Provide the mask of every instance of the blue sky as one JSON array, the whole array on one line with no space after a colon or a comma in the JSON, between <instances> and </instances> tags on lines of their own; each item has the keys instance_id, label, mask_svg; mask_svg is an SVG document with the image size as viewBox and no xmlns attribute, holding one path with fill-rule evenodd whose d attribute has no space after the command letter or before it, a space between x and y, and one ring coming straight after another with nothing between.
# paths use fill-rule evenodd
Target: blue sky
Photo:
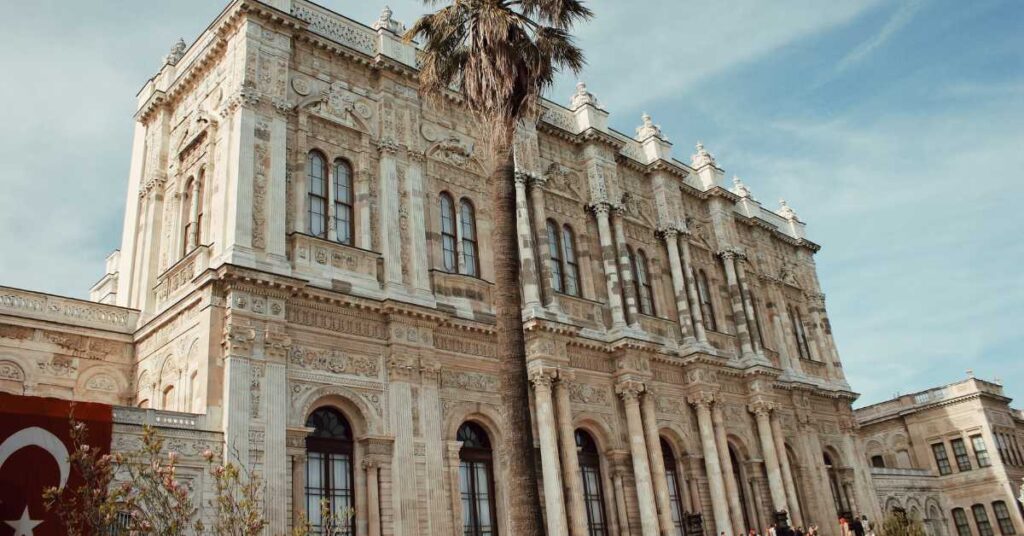
<instances>
[{"instance_id":1,"label":"blue sky","mask_svg":"<svg viewBox=\"0 0 1024 536\"><path fill-rule=\"evenodd\" d=\"M630 133L648 111L674 143L676 157L686 161L696 140L702 140L729 175L739 175L758 198L773 209L783 196L808 224L809 237L824 246L816 261L847 376L864 404L963 378L968 368L985 378L1002 378L1009 395L1024 401L1024 276L1024 240L1020 239L1024 184L1024 2L925 0L910 1L728 0L593 0L597 18L578 32L590 62L583 78L612 113L612 125ZM0 19L0 188L0 284L83 297L102 272L104 256L119 244L136 91L157 68L175 38L195 39L225 4L207 0L165 2L41 0L20 5L17 16ZM327 6L366 23L375 19L382 6L361 0L323 0ZM416 0L392 0L395 17L410 23L423 9ZM562 77L550 98L566 103L576 79Z\"/></svg>"}]
</instances>

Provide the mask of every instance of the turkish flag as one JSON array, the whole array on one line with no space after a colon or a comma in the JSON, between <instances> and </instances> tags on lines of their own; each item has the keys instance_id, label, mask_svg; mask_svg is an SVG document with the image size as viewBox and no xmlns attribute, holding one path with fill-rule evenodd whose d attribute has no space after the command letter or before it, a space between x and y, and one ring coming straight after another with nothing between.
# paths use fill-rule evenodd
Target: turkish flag
<instances>
[{"instance_id":1,"label":"turkish flag","mask_svg":"<svg viewBox=\"0 0 1024 536\"><path fill-rule=\"evenodd\" d=\"M55 536L66 534L55 513L48 512L44 506L42 495L45 488L63 485L65 489L79 487L82 483L81 476L69 464L67 455L75 449L69 434L70 415L87 426L86 440L91 449L98 448L101 453L109 453L112 434L112 407L108 405L0 393L0 536Z\"/></svg>"}]
</instances>

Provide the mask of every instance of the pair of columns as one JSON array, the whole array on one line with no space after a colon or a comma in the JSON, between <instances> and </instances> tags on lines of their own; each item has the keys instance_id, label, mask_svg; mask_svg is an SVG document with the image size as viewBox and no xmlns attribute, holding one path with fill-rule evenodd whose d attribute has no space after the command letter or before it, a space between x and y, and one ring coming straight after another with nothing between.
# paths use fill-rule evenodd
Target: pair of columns
<instances>
[{"instance_id":1,"label":"pair of columns","mask_svg":"<svg viewBox=\"0 0 1024 536\"><path fill-rule=\"evenodd\" d=\"M754 315L754 310L744 268L742 261L745 257L741 252L727 249L719 253L724 265L727 285L730 295L730 301L737 333L740 344L741 358L751 360L765 360L764 353L759 342L761 338Z\"/></svg>"},{"instance_id":2,"label":"pair of columns","mask_svg":"<svg viewBox=\"0 0 1024 536\"><path fill-rule=\"evenodd\" d=\"M702 393L689 399L697 414L698 425L708 478L716 533L739 536L752 527L745 527L742 507L739 502L739 482L736 481L721 409L711 393ZM756 401L748 408L756 417L759 440L764 459L773 511L789 511L793 523L801 523L802 517L796 497L796 490L777 419L772 417L773 405L764 401Z\"/></svg>"},{"instance_id":3,"label":"pair of columns","mask_svg":"<svg viewBox=\"0 0 1024 536\"><path fill-rule=\"evenodd\" d=\"M659 232L666 244L680 329L685 343L690 344L696 341L703 344L708 342L692 267L688 238L690 234L688 231L671 228L665 228Z\"/></svg>"}]
</instances>

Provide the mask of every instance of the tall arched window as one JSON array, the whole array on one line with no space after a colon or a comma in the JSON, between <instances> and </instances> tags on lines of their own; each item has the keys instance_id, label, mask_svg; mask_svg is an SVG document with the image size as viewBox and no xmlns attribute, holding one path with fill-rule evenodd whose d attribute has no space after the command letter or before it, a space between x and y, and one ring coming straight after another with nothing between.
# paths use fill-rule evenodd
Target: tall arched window
<instances>
[{"instance_id":1,"label":"tall arched window","mask_svg":"<svg viewBox=\"0 0 1024 536\"><path fill-rule=\"evenodd\" d=\"M174 398L175 390L173 384L165 388L162 394L162 401L161 409L173 411L177 409L174 403Z\"/></svg>"},{"instance_id":2,"label":"tall arched window","mask_svg":"<svg viewBox=\"0 0 1024 536\"><path fill-rule=\"evenodd\" d=\"M493 458L491 444L485 431L476 423L466 422L457 431L457 441L461 441L459 477L464 536L494 536L498 534L497 527L494 494L493 471Z\"/></svg>"},{"instance_id":3,"label":"tall arched window","mask_svg":"<svg viewBox=\"0 0 1024 536\"><path fill-rule=\"evenodd\" d=\"M953 517L958 536L972 536L971 529L966 512L961 508L954 508L952 512Z\"/></svg>"},{"instance_id":4,"label":"tall arched window","mask_svg":"<svg viewBox=\"0 0 1024 536\"><path fill-rule=\"evenodd\" d=\"M322 154L317 151L311 151L308 156L307 171L308 177L308 220L307 225L309 234L321 238L327 238L327 176L326 161Z\"/></svg>"},{"instance_id":5,"label":"tall arched window","mask_svg":"<svg viewBox=\"0 0 1024 536\"><path fill-rule=\"evenodd\" d=\"M575 438L581 474L583 495L587 518L588 536L607 536L607 523L604 508L604 502L599 453L596 444L590 434L582 430L575 430Z\"/></svg>"},{"instance_id":6,"label":"tall arched window","mask_svg":"<svg viewBox=\"0 0 1024 536\"><path fill-rule=\"evenodd\" d=\"M181 194L181 211L180 220L182 223L181 248L181 255L183 256L192 250L190 237L195 228L194 222L192 220L192 207L195 197L193 191L196 182L194 178L189 178L185 184Z\"/></svg>"},{"instance_id":7,"label":"tall arched window","mask_svg":"<svg viewBox=\"0 0 1024 536\"><path fill-rule=\"evenodd\" d=\"M439 203L441 230L442 264L443 270L447 272L454 273L458 271L457 251L456 240L456 220L453 201L450 195L443 192L440 196Z\"/></svg>"},{"instance_id":8,"label":"tall arched window","mask_svg":"<svg viewBox=\"0 0 1024 536\"><path fill-rule=\"evenodd\" d=\"M810 355L808 342L799 310L796 307L790 306L790 317L793 324L793 331L797 345L799 357L802 359L810 359Z\"/></svg>"},{"instance_id":9,"label":"tall arched window","mask_svg":"<svg viewBox=\"0 0 1024 536\"><path fill-rule=\"evenodd\" d=\"M469 200L464 198L460 202L461 235L463 266L464 273L471 276L478 277L480 272L479 267L479 259L477 245L477 234L475 218L475 210L472 204Z\"/></svg>"},{"instance_id":10,"label":"tall arched window","mask_svg":"<svg viewBox=\"0 0 1024 536\"><path fill-rule=\"evenodd\" d=\"M766 348L765 339L765 333L760 320L760 303L756 296L750 291L750 298L754 319L754 323L758 332L758 339L762 348Z\"/></svg>"},{"instance_id":11,"label":"tall arched window","mask_svg":"<svg viewBox=\"0 0 1024 536\"><path fill-rule=\"evenodd\" d=\"M849 503L845 496L845 490L841 487L838 476L836 467L834 466L832 456L827 452L823 452L823 461L827 471L830 486L833 497L836 510L841 516L849 513Z\"/></svg>"},{"instance_id":12,"label":"tall arched window","mask_svg":"<svg viewBox=\"0 0 1024 536\"><path fill-rule=\"evenodd\" d=\"M976 504L971 507L975 522L978 529L979 536L994 536L993 528L990 522L984 504Z\"/></svg>"},{"instance_id":13,"label":"tall arched window","mask_svg":"<svg viewBox=\"0 0 1024 536\"><path fill-rule=\"evenodd\" d=\"M733 468L733 477L735 480L735 486L738 492L744 526L749 527L755 526L751 522L749 512L751 511L745 490L743 474L744 470L741 464L740 457L731 443L728 447L730 457Z\"/></svg>"},{"instance_id":14,"label":"tall arched window","mask_svg":"<svg viewBox=\"0 0 1024 536\"><path fill-rule=\"evenodd\" d=\"M552 277L551 285L553 290L557 292L565 292L564 277L562 269L562 249L558 227L554 221L548 220L546 226L548 241L548 245L550 260L550 266Z\"/></svg>"},{"instance_id":15,"label":"tall arched window","mask_svg":"<svg viewBox=\"0 0 1024 536\"><path fill-rule=\"evenodd\" d=\"M1005 536L1012 536L1016 534L1016 532L1009 510L1004 501L996 501L992 503L993 510L1002 535Z\"/></svg>"},{"instance_id":16,"label":"tall arched window","mask_svg":"<svg viewBox=\"0 0 1024 536\"><path fill-rule=\"evenodd\" d=\"M669 500L673 524L676 536L685 536L684 514L685 510L683 506L682 494L681 491L684 484L679 477L677 470L677 463L670 445L666 442L664 438L660 438L660 443L664 461L665 473L668 488Z\"/></svg>"},{"instance_id":17,"label":"tall arched window","mask_svg":"<svg viewBox=\"0 0 1024 536\"><path fill-rule=\"evenodd\" d=\"M334 210L334 216L337 241L342 244L351 245L353 240L354 230L353 203L352 169L349 163L341 158L334 161L334 193L335 197Z\"/></svg>"},{"instance_id":18,"label":"tall arched window","mask_svg":"<svg viewBox=\"0 0 1024 536\"><path fill-rule=\"evenodd\" d=\"M633 262L633 270L636 275L634 283L639 303L638 304L641 313L649 316L655 316L655 311L653 297L653 290L650 280L647 257L643 250L638 249L635 255L631 255Z\"/></svg>"},{"instance_id":19,"label":"tall arched window","mask_svg":"<svg viewBox=\"0 0 1024 536\"><path fill-rule=\"evenodd\" d=\"M705 326L708 330L717 331L717 323L715 317L715 313L707 277L703 269L697 272L697 284L701 310Z\"/></svg>"},{"instance_id":20,"label":"tall arched window","mask_svg":"<svg viewBox=\"0 0 1024 536\"><path fill-rule=\"evenodd\" d=\"M572 229L569 225L564 225L562 229L562 248L564 253L565 267L565 293L574 296L580 296L580 275L574 233Z\"/></svg>"},{"instance_id":21,"label":"tall arched window","mask_svg":"<svg viewBox=\"0 0 1024 536\"><path fill-rule=\"evenodd\" d=\"M350 424L340 412L332 408L322 407L313 412L306 421L306 426L314 430L306 437L306 484L305 491L307 518L315 533L319 534L322 528L324 513L345 514L354 507L353 436ZM355 516L350 516L346 534L354 534L355 526ZM322 506L327 506L328 512L322 512Z\"/></svg>"}]
</instances>

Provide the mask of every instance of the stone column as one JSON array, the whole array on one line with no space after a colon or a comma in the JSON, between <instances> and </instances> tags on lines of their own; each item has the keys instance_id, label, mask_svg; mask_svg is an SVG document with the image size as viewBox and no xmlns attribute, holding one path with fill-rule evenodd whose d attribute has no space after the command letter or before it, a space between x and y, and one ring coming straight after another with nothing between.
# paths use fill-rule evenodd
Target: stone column
<instances>
[{"instance_id":1,"label":"stone column","mask_svg":"<svg viewBox=\"0 0 1024 536\"><path fill-rule=\"evenodd\" d=\"M545 177L535 176L530 178L529 192L532 209L533 223L532 229L535 233L537 262L540 268L539 288L544 307L557 312L559 308L552 285L553 275L551 269L550 247L546 230L547 221L544 192L543 188L547 181Z\"/></svg>"},{"instance_id":2,"label":"stone column","mask_svg":"<svg viewBox=\"0 0 1024 536\"><path fill-rule=\"evenodd\" d=\"M765 465L768 478L773 510L777 512L782 510L789 511L787 504L785 488L783 483L770 422L770 414L773 408L770 403L759 400L750 404L750 411L755 414L761 447L765 460Z\"/></svg>"},{"instance_id":3,"label":"stone column","mask_svg":"<svg viewBox=\"0 0 1024 536\"><path fill-rule=\"evenodd\" d=\"M368 536L381 536L381 524L378 476L379 468L377 463L371 460L363 461L363 466L366 472L368 517Z\"/></svg>"},{"instance_id":4,"label":"stone column","mask_svg":"<svg viewBox=\"0 0 1024 536\"><path fill-rule=\"evenodd\" d=\"M682 257L682 269L686 284L686 292L692 317L694 328L694 334L699 342L707 345L707 337L705 329L705 325L701 308L693 270L688 238L691 234L687 231L680 234L682 245L681 249Z\"/></svg>"},{"instance_id":5,"label":"stone column","mask_svg":"<svg viewBox=\"0 0 1024 536\"><path fill-rule=\"evenodd\" d=\"M555 386L556 416L561 453L561 461L563 485L567 502L567 508L569 528L571 536L587 536L587 522L580 471L575 439L575 430L572 424L571 405L569 387L572 371L560 370L559 379Z\"/></svg>"},{"instance_id":6,"label":"stone column","mask_svg":"<svg viewBox=\"0 0 1024 536\"><path fill-rule=\"evenodd\" d=\"M612 318L613 329L625 327L626 323L623 308L622 295L620 291L620 283L614 243L609 218L611 207L607 202L599 202L590 206L597 219L602 259L606 280L609 306Z\"/></svg>"},{"instance_id":7,"label":"stone column","mask_svg":"<svg viewBox=\"0 0 1024 536\"><path fill-rule=\"evenodd\" d=\"M291 456L292 464L291 486L292 508L291 526L296 527L300 516L306 515L305 490L306 455L304 451L300 454L295 454Z\"/></svg>"},{"instance_id":8,"label":"stone column","mask_svg":"<svg viewBox=\"0 0 1024 536\"><path fill-rule=\"evenodd\" d=\"M641 407L643 424L653 483L655 497L662 534L671 535L675 530L671 509L666 471L656 416L654 395L649 389L644 392L641 401Z\"/></svg>"},{"instance_id":9,"label":"stone column","mask_svg":"<svg viewBox=\"0 0 1024 536\"><path fill-rule=\"evenodd\" d=\"M436 462L443 459L444 453L442 406L440 395L440 379L441 367L439 363L423 358L421 362L421 384L419 396L419 416L422 437L424 441L424 453L428 461L425 465L425 485L421 487L426 495L427 516L432 530L446 534L451 532L447 505L444 496L444 489L436 483L442 482L444 477L442 464Z\"/></svg>"},{"instance_id":10,"label":"stone column","mask_svg":"<svg viewBox=\"0 0 1024 536\"><path fill-rule=\"evenodd\" d=\"M715 435L710 408L713 402L713 396L705 392L695 397L692 397L689 401L695 408L701 440L713 511L715 526L715 534L724 534L729 535L733 533L725 487L723 482L718 450L716 444Z\"/></svg>"},{"instance_id":11,"label":"stone column","mask_svg":"<svg viewBox=\"0 0 1024 536\"><path fill-rule=\"evenodd\" d=\"M411 252L409 256L410 265L409 269L412 287L417 296L432 297L428 258L429 260L426 231L427 211L425 205L426 194L424 186L423 171L425 158L423 154L410 150L408 154L409 162L405 177L409 201L410 216L408 220Z\"/></svg>"},{"instance_id":12,"label":"stone column","mask_svg":"<svg viewBox=\"0 0 1024 536\"><path fill-rule=\"evenodd\" d=\"M644 387L641 383L634 381L627 381L616 385L616 391L624 403L630 445L642 532L642 536L657 536L659 531L651 473L648 461L648 452L646 447L639 400L639 396Z\"/></svg>"},{"instance_id":13,"label":"stone column","mask_svg":"<svg viewBox=\"0 0 1024 536\"><path fill-rule=\"evenodd\" d=\"M396 156L398 147L394 140L386 139L381 141L378 147L380 155L379 170L379 193L380 205L378 225L380 229L381 245L384 267L384 286L386 291L401 290L403 284L401 252L401 233L399 227L400 197Z\"/></svg>"},{"instance_id":14,"label":"stone column","mask_svg":"<svg viewBox=\"0 0 1024 536\"><path fill-rule=\"evenodd\" d=\"M689 501L690 509L693 513L701 513L703 509L698 476L698 461L699 457L696 455L691 455L688 460L689 472L690 478L686 479L689 489L690 503Z\"/></svg>"},{"instance_id":15,"label":"stone column","mask_svg":"<svg viewBox=\"0 0 1024 536\"><path fill-rule=\"evenodd\" d=\"M630 536L630 529L628 519L628 513L626 504L625 493L622 476L622 469L616 468L614 472L614 486L615 500L619 526L621 536Z\"/></svg>"},{"instance_id":16,"label":"stone column","mask_svg":"<svg viewBox=\"0 0 1024 536\"><path fill-rule=\"evenodd\" d=\"M461 499L461 491L459 474L460 468L460 459L459 455L463 443L460 441L449 441L447 444L446 459L448 467L449 497L451 504L450 512L454 534L460 535L464 533L464 528L462 516Z\"/></svg>"},{"instance_id":17,"label":"stone column","mask_svg":"<svg viewBox=\"0 0 1024 536\"><path fill-rule=\"evenodd\" d=\"M528 175L521 173L515 173L515 179L517 232L519 240L519 248L521 264L520 270L523 290L523 305L525 309L534 309L541 306L537 265L534 250L534 243L529 214L529 200L527 194L526 186Z\"/></svg>"},{"instance_id":18,"label":"stone column","mask_svg":"<svg viewBox=\"0 0 1024 536\"><path fill-rule=\"evenodd\" d=\"M691 344L696 341L693 331L693 319L689 309L686 291L686 283L678 243L679 230L672 228L666 228L661 231L661 235L667 246L670 270L678 316L678 321L684 343Z\"/></svg>"},{"instance_id":19,"label":"stone column","mask_svg":"<svg viewBox=\"0 0 1024 536\"><path fill-rule=\"evenodd\" d=\"M736 325L737 336L740 342L741 350L741 358L752 358L754 355L745 313L742 301L740 294L740 290L735 267L735 262L736 252L729 250L724 250L719 254L722 259L726 275L727 284L731 298L731 305L734 321Z\"/></svg>"},{"instance_id":20,"label":"stone column","mask_svg":"<svg viewBox=\"0 0 1024 536\"><path fill-rule=\"evenodd\" d=\"M568 530L567 525L562 492L561 471L558 456L558 444L553 407L552 394L553 370L538 367L530 371L530 380L534 388L538 436L541 454L543 491L545 504L547 534L567 534Z\"/></svg>"},{"instance_id":21,"label":"stone column","mask_svg":"<svg viewBox=\"0 0 1024 536\"><path fill-rule=\"evenodd\" d=\"M192 182L190 194L189 221L189 231L186 240L186 253L190 251L198 246L198 237L199 235L198 222L200 199L200 184L204 176L200 174L195 177Z\"/></svg>"},{"instance_id":22,"label":"stone column","mask_svg":"<svg viewBox=\"0 0 1024 536\"><path fill-rule=\"evenodd\" d=\"M712 409L712 416L714 428L714 433L720 460L720 465L726 494L727 494L730 518L734 532L732 534L740 535L745 533L747 529L744 525L742 507L739 501L740 492L739 488L740 484L737 480L735 473L736 469L733 465L725 430L724 418L720 404L716 403Z\"/></svg>"},{"instance_id":23,"label":"stone column","mask_svg":"<svg viewBox=\"0 0 1024 536\"><path fill-rule=\"evenodd\" d=\"M776 308L774 321L776 325L777 335L779 338L779 347L780 357L784 351L789 358L789 362L793 371L799 375L803 375L802 366L800 362L799 353L793 353L790 344L791 341L795 341L795 334L791 333L792 325L792 320L788 315L785 297L779 287L779 283L773 283L772 287L773 301Z\"/></svg>"},{"instance_id":24,"label":"stone column","mask_svg":"<svg viewBox=\"0 0 1024 536\"><path fill-rule=\"evenodd\" d=\"M795 482L792 475L792 472L779 420L778 412L773 412L770 419L774 444L779 461L788 504L790 508L791 520L791 525L796 526L804 526L803 517L797 497Z\"/></svg>"},{"instance_id":25,"label":"stone column","mask_svg":"<svg viewBox=\"0 0 1024 536\"><path fill-rule=\"evenodd\" d=\"M256 330L247 325L240 325L237 320L229 320L226 327L227 339L225 351L222 422L225 443L223 460L232 462L241 467L249 467L249 431L252 418L250 409L251 367L252 344L256 337Z\"/></svg>"},{"instance_id":26,"label":"stone column","mask_svg":"<svg viewBox=\"0 0 1024 536\"><path fill-rule=\"evenodd\" d=\"M612 220L616 253L624 291L626 311L626 320L632 326L639 326L638 301L634 284L634 278L624 230L624 206L620 205L614 208L614 213Z\"/></svg>"},{"instance_id":27,"label":"stone column","mask_svg":"<svg viewBox=\"0 0 1024 536\"><path fill-rule=\"evenodd\" d=\"M265 366L265 376L263 389L266 399L266 427L264 437L264 458L263 474L267 497L285 497L287 493L286 414L288 406L288 394L284 358L285 351L281 350L280 355L281 362L268 362ZM266 514L268 534L284 534L287 530L287 514L285 500L267 501Z\"/></svg>"},{"instance_id":28,"label":"stone column","mask_svg":"<svg viewBox=\"0 0 1024 536\"><path fill-rule=\"evenodd\" d=\"M760 342L761 336L755 316L756 313L754 309L750 291L746 277L743 261L746 256L738 255L735 260L735 264L737 279L751 340L752 347L756 353L763 355L763 349Z\"/></svg>"}]
</instances>

